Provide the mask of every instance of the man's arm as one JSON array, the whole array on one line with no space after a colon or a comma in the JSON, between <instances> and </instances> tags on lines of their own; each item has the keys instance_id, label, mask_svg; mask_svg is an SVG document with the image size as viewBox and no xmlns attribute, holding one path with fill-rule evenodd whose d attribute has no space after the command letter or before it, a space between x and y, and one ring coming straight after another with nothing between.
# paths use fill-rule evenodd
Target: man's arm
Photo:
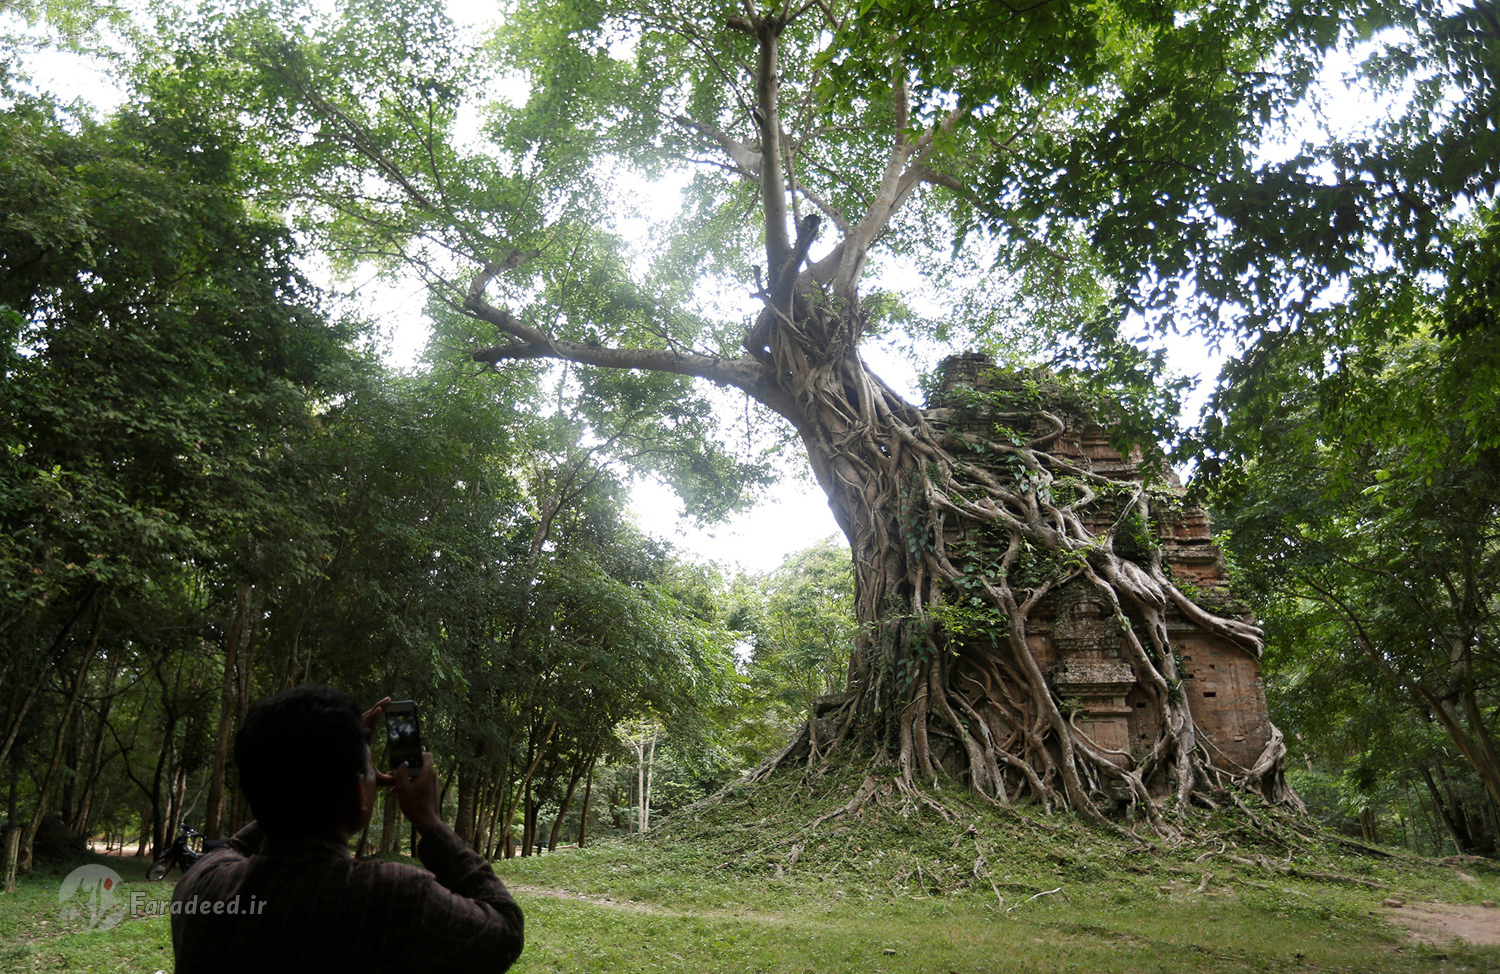
<instances>
[{"instance_id":1,"label":"man's arm","mask_svg":"<svg viewBox=\"0 0 1500 974\"><path fill-rule=\"evenodd\" d=\"M441 820L437 774L431 753L424 755L423 767L414 775L404 766L393 771L392 790L404 813L421 835L417 853L442 888L429 891L421 908L422 958L435 970L504 971L518 958L524 945L523 917L520 909L484 857L470 849L456 833Z\"/></svg>"}]
</instances>

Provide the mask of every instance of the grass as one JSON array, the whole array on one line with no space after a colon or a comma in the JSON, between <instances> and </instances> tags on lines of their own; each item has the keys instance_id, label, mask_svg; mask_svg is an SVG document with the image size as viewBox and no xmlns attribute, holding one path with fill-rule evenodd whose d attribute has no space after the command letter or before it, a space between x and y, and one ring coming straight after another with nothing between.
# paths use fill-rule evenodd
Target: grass
<instances>
[{"instance_id":1,"label":"grass","mask_svg":"<svg viewBox=\"0 0 1500 974\"><path fill-rule=\"evenodd\" d=\"M121 902L128 902L131 891L145 892L147 900L166 900L171 894L171 882L149 883L143 879L148 859L91 857L63 864L39 863L30 877L20 876L15 893L0 895L0 971L13 972L64 970L98 972L171 972L173 963L169 926L163 917L125 917L114 929L86 931L87 918L65 920L60 917L59 893L65 877L74 867L85 862L104 862L119 873L123 882L115 891Z\"/></svg>"},{"instance_id":2,"label":"grass","mask_svg":"<svg viewBox=\"0 0 1500 974\"><path fill-rule=\"evenodd\" d=\"M728 974L1061 972L1500 971L1500 947L1416 945L1381 914L1382 898L1469 905L1500 898L1500 871L1483 861L1448 865L1340 842L1336 837L1308 838L1260 813L1258 828L1243 816L1199 819L1177 844L1139 841L1087 827L1070 818L977 808L959 795L937 792L948 818L885 788L856 815L808 824L849 801L863 779L858 775L823 777L812 785L791 778L731 794L707 809L669 819L649 836L496 864L527 914L528 945L516 972L724 972ZM112 931L83 933L57 920L57 892L68 865L26 879L14 897L0 897L0 970L170 971L170 938L163 918L130 919ZM141 887L137 860L124 860L127 889ZM165 884L148 884L155 896L166 894Z\"/></svg>"}]
</instances>

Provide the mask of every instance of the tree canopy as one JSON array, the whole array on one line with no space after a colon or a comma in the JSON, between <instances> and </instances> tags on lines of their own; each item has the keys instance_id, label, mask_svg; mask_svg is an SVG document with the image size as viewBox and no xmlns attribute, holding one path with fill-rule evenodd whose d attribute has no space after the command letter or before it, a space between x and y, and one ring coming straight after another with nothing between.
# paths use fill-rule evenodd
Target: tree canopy
<instances>
[{"instance_id":1,"label":"tree canopy","mask_svg":"<svg viewBox=\"0 0 1500 974\"><path fill-rule=\"evenodd\" d=\"M732 647L750 625L780 693L806 699L847 647L846 694L825 701L838 740L888 749L908 787L951 774L985 797L1135 814L1170 832L1164 802L1212 804L1225 785L1287 803L1281 734L1238 771L1215 765L1187 703L1167 621L1183 618L1258 658L1264 634L1192 600L1149 540L1178 514L1178 495L1145 471L1126 488L1067 453L1074 413L1153 453L1174 431L1177 388L1130 330L1193 329L1235 351L1203 428L1184 441L1235 515L1235 544L1280 544L1258 585L1324 585L1317 610L1283 632L1386 631L1364 655L1467 746L1486 747L1488 599L1452 593L1488 577L1491 541L1422 526L1494 519L1484 499L1495 430L1495 11L1490 3L1045 2L1024 7L921 2L516 2L482 35L459 30L436 0L310 8L275 0L158 8L131 29L129 105L103 121L4 89L0 309L5 326L4 596L0 624L19 637L3 665L58 683L7 684L6 746L46 729L49 759L28 770L35 807L45 813L63 769L116 748L162 839L191 777L208 769L209 819L238 817L222 780L226 737L253 690L332 673L357 690L404 683L437 700L460 830L489 849L532 844L542 804L565 806L627 717L661 719L677 740L713 739L712 714L733 695ZM711 578L624 525L621 497L632 474L665 477L703 519L749 503L778 446L799 442L852 550L854 624L789 607L774 581L757 618L730 618ZM1037 660L1027 629L1062 592L1084 589L1109 609L1134 684L1161 717L1153 739L1121 763L1092 741ZM377 367L304 276L304 257L343 272L417 273L430 287L431 374L403 379ZM976 430L944 425L868 369L860 348L874 339L1036 349L1056 373L1018 372L989 394L950 389L942 407ZM1346 134L1318 113L1320 71L1340 53L1356 60L1367 97L1389 96L1387 116ZM1416 574L1429 641L1397 646L1417 618L1393 614L1381 584ZM1426 684L1440 637L1464 646L1442 689ZM821 588L831 568L809 555L786 591ZM935 307L897 273L913 265L946 295ZM87 821L87 787L63 802Z\"/></svg>"}]
</instances>

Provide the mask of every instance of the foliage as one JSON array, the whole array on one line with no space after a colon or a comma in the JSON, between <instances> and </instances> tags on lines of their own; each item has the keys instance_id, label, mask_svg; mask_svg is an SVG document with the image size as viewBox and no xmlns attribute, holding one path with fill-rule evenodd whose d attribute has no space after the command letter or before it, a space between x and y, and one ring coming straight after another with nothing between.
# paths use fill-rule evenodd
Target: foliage
<instances>
[{"instance_id":1,"label":"foliage","mask_svg":"<svg viewBox=\"0 0 1500 974\"><path fill-rule=\"evenodd\" d=\"M1244 593L1255 597L1271 631L1270 666L1288 706L1301 711L1291 722L1325 763L1344 764L1355 794L1372 797L1393 782L1415 780L1421 792L1423 768L1441 768L1459 758L1491 794L1480 806L1500 802L1494 752L1497 657L1500 497L1495 446L1482 431L1490 419L1470 412L1473 396L1493 402L1495 387L1469 388L1456 377L1469 374L1490 354L1473 336L1443 338L1422 327L1408 337L1366 349L1331 376L1289 375L1286 415L1269 433L1257 457L1218 480L1216 501L1242 574Z\"/></svg>"},{"instance_id":2,"label":"foliage","mask_svg":"<svg viewBox=\"0 0 1500 974\"><path fill-rule=\"evenodd\" d=\"M741 597L747 599L735 617L753 641L746 667L749 678L766 702L781 709L785 720L798 723L810 713L817 697L842 692L857 624L853 612L853 579L847 551L831 537L788 557L778 569L747 584Z\"/></svg>"},{"instance_id":3,"label":"foliage","mask_svg":"<svg viewBox=\"0 0 1500 974\"><path fill-rule=\"evenodd\" d=\"M9 819L36 821L56 809L71 827L159 845L224 782L226 739L251 699L308 679L336 683L368 701L390 693L422 700L426 741L446 767L502 784L512 811L524 777L528 801L564 804L563 788L606 750L616 722L634 714L657 713L681 740L710 751L734 681L715 574L686 565L627 525L621 461L674 472L704 514L733 506L748 469L691 447L705 414L657 410L642 383L583 381L578 421L533 410L539 376L517 373L503 399L442 373L393 375L357 351L355 326L329 321L324 297L300 278L292 232L245 200L256 157L239 122L212 108L191 75L146 78L135 102L102 121L12 91L0 127L3 350L0 491L3 568L0 740L11 779ZM248 815L230 774L220 815L229 828ZM510 833L511 819L501 817L486 839Z\"/></svg>"},{"instance_id":4,"label":"foliage","mask_svg":"<svg viewBox=\"0 0 1500 974\"><path fill-rule=\"evenodd\" d=\"M703 452L717 431L699 422L710 383L734 387L792 424L852 546L857 616L838 740L859 714L861 734L891 741L912 781L953 765L975 790L1001 798L1016 789L1100 819L1115 777L1127 806L1152 805L1171 780L1183 803L1208 780L1158 623L1171 581L1128 571L1118 561L1148 554L1084 527L1107 519L1076 515L1101 495L1087 491L1060 505L1049 484L1061 461L1046 451L1059 434L992 446L1027 471L1014 485L996 486L914 407L869 372L857 352L860 340L907 315L897 298L862 293L869 261L931 246L926 226L955 230L958 243L1008 200L981 201L985 177L1021 140L1029 152L1076 128L1078 145L1097 129L1091 111L1140 74L1156 37L1185 47L1204 40L1198 19L1120 3L1104 11L1054 7L986 26L985 43L905 53L906 10L892 20L841 4L730 12L718 6L523 4L510 11L487 48L468 48L427 0L391 6L373 36L360 6L313 16L278 5L231 4L205 23L168 26L164 51L145 51L138 69L154 78L166 63L229 91L234 115L251 118L267 134L254 164L270 201L289 206L331 252L409 264L432 282L434 301L462 313L471 360L496 368L548 359L567 364L559 399L611 452L702 483L746 484L757 473L752 457L683 465L677 458ZM1123 770L1074 737L1025 639L1026 616L1050 588L1078 578L1145 619L1141 633L1124 632L1132 668L1162 712L1163 740L1149 761ZM972 627L945 611L941 588L970 573L941 551L943 520L1009 533L1013 544L972 596L987 605ZM1170 395L1150 385L1151 359L1117 342L1109 346L1122 433L1139 435ZM649 222L619 204L626 177L672 173L681 159L704 164L688 180L680 208ZM468 82L495 68L525 82L524 96L485 103L484 140L456 137ZM1046 549L1063 568L1021 594L1006 574L1021 549ZM703 286L753 278L760 309L750 325ZM1213 69L1222 78L1272 57L1277 25ZM1253 628L1185 606L1182 610L1258 652ZM1247 777L1281 795L1279 751L1272 746ZM1048 241L1044 220L1023 249L1043 264L1079 235ZM529 729L526 759L559 726L547 721ZM641 450L628 442L638 420L661 431ZM989 647L949 666L978 627ZM1215 125L1212 137L1240 146L1242 125ZM620 231L631 222L654 228L638 245ZM1189 72L1168 85L1183 98L1198 82ZM963 750L955 761L933 752L934 740ZM817 241L825 221L836 233L831 245ZM959 700L974 685L990 699Z\"/></svg>"},{"instance_id":5,"label":"foliage","mask_svg":"<svg viewBox=\"0 0 1500 974\"><path fill-rule=\"evenodd\" d=\"M1494 446L1493 231L1487 210L1461 211L1493 188L1493 34L1489 4L1045 4L1020 10L891 1L738 9L721 4L517 3L483 43L465 40L433 0L312 10L279 0L236 0L164 14L130 57L136 100L116 120L60 122L52 105L13 97L4 132L6 373L20 419L6 429L4 626L16 629L43 676L77 661L76 678L28 718L32 695L13 693L5 747L51 721L52 766L27 768L38 796L107 713L73 724L101 640L153 694L124 708L161 731L115 744L156 748L155 832L252 691L327 673L371 695L398 684L434 700L433 739L457 762L457 819L470 840L506 841L518 807L528 849L538 810L591 772L617 719L655 711L679 739L722 751L731 640L710 579L683 567L621 525L622 465L671 478L699 517L733 510L767 474L760 442L731 449L715 386L731 386L791 425L852 544L856 626L834 634L836 613L776 609L785 647L765 651L774 694L804 702L848 641L851 697L839 715L900 749L907 783L955 765L977 791L1061 801L1095 818L1117 785L1133 807L1172 786L1183 803L1214 790L1180 697L1161 607L1182 592L1153 559L1148 492L1093 491L1046 448L1003 423L984 438L947 437L864 366L858 345L871 336L933 333L902 297L862 286L874 263L941 254L1014 274L1004 301L960 298L971 336L1027 324L1055 336L1057 363L1097 365L1118 433L1157 440L1177 391L1155 383L1161 359L1119 339L1130 314L1164 330L1186 308L1209 335L1244 339L1205 434L1209 471L1265 448L1319 452L1310 430L1349 440L1356 422L1375 431L1315 496L1300 497L1319 580L1353 562L1379 569L1339 578L1334 619L1442 635L1462 658L1427 707L1464 749L1484 751L1489 611L1442 592L1443 582L1493 576L1489 548L1433 524L1477 517ZM1076 742L1027 645L1026 616L1050 588L1075 580L1112 602L1134 673L1161 707L1163 736L1149 764L1124 770ZM441 383L393 381L351 353L294 271L293 243L308 240L339 269L416 270L431 286L437 362L469 361L498 373L489 407ZM1292 117L1327 53L1366 44L1372 85L1412 85L1411 101L1380 128L1268 158L1259 133ZM1454 421L1404 444L1387 433L1422 419L1418 398L1374 420L1343 403L1404 382L1446 395ZM1379 572L1414 554L1447 567L1466 541L1471 561L1382 599ZM1177 608L1258 653L1254 627L1176 599ZM1463 368L1402 357L1431 328ZM665 177L683 188L676 208L643 198L641 179ZM222 662L220 716L185 704L214 684ZM1275 747L1251 775L1281 793ZM959 697L983 683L993 727ZM987 538L942 552L949 527ZM1426 619L1402 601L1443 605L1452 619ZM1390 530L1374 540L1345 538L1370 521ZM971 454L1001 459L1002 484ZM752 307L724 296L754 282Z\"/></svg>"}]
</instances>

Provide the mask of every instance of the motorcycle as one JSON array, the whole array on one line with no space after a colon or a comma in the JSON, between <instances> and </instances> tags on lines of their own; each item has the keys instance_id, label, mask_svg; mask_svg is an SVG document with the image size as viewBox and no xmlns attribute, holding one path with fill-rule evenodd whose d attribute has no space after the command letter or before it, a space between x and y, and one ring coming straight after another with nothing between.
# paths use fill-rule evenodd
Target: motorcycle
<instances>
[{"instance_id":1,"label":"motorcycle","mask_svg":"<svg viewBox=\"0 0 1500 974\"><path fill-rule=\"evenodd\" d=\"M223 845L228 840L203 840L202 834L188 826L181 826L174 840L163 853L158 856L145 875L148 881L159 881L167 876L174 864L184 873L207 853ZM194 847L195 840L201 840L199 849Z\"/></svg>"}]
</instances>

